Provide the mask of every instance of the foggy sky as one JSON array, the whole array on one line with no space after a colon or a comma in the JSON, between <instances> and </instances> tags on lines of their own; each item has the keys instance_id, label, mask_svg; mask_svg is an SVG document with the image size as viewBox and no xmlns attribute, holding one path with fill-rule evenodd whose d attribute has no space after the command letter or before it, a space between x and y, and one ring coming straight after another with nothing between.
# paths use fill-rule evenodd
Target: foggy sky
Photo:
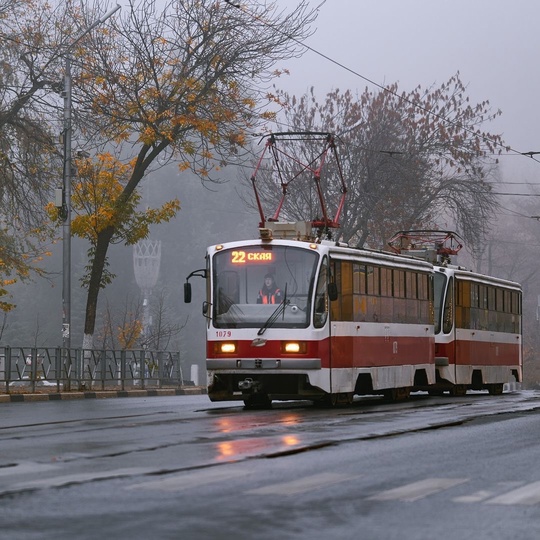
<instances>
[{"instance_id":1,"label":"foggy sky","mask_svg":"<svg viewBox=\"0 0 540 540\"><path fill-rule=\"evenodd\" d=\"M384 85L398 82L400 91L410 91L420 84L424 88L445 82L458 71L473 104L487 99L494 110L501 109L503 115L483 129L502 134L506 144L521 152L540 151L539 112L540 79L538 55L540 51L540 2L533 0L517 0L510 2L499 0L328 0L320 7L315 32L306 42L312 48L378 84ZM363 91L367 87L375 92L378 87L308 50L301 59L287 62L292 74L277 81L279 87L296 94L303 94L313 85L319 98L334 88ZM504 180L540 183L540 165L529 158L514 155L501 158ZM292 6L291 0L279 0L279 5ZM310 4L315 8L323 0L311 0Z\"/></svg>"}]
</instances>

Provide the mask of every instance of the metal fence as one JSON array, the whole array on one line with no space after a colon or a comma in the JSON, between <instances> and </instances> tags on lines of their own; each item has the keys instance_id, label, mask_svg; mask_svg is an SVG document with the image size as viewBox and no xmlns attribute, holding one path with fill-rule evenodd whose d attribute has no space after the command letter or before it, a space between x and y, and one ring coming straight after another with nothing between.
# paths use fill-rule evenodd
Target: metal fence
<instances>
[{"instance_id":1,"label":"metal fence","mask_svg":"<svg viewBox=\"0 0 540 540\"><path fill-rule=\"evenodd\" d=\"M40 388L58 392L80 390L123 390L135 388L148 388L179 387L184 385L179 352L139 350L96 350L56 348L14 347L0 347L0 391L8 393L17 391L22 387L35 391Z\"/></svg>"}]
</instances>

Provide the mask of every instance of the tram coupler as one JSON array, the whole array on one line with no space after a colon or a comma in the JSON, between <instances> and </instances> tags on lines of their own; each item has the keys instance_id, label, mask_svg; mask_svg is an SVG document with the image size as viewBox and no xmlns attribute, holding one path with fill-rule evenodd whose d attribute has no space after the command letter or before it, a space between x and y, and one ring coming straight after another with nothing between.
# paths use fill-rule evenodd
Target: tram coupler
<instances>
[{"instance_id":1,"label":"tram coupler","mask_svg":"<svg viewBox=\"0 0 540 540\"><path fill-rule=\"evenodd\" d=\"M242 392L247 393L257 393L262 390L262 386L260 381L254 380L251 378L247 378L244 380L238 382L238 387Z\"/></svg>"}]
</instances>

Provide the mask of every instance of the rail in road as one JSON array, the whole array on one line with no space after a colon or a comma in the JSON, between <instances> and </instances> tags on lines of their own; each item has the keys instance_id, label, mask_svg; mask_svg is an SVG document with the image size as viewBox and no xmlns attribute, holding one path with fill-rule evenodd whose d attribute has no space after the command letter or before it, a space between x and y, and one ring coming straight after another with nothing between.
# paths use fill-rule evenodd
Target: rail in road
<instances>
[{"instance_id":1,"label":"rail in road","mask_svg":"<svg viewBox=\"0 0 540 540\"><path fill-rule=\"evenodd\" d=\"M161 400L137 400L133 406L109 408L101 399L102 405L90 409L55 409L54 418L48 418L45 409L25 409L19 422L17 412L10 410L9 421L4 417L0 424L0 441L3 451L0 457L0 476L5 480L0 487L0 495L10 493L122 477L142 477L150 475L167 475L204 468L212 468L212 475L220 465L252 459L275 458L357 442L463 425L472 421L512 413L536 411L540 408L539 392L523 391L500 396L468 395L462 398L418 398L402 403L382 403L376 400L355 402L353 407L335 410L322 410L300 403L276 404L272 410L251 412L244 411L241 406L210 403L205 396L166 397ZM138 430L141 434L124 442L123 435L126 431ZM149 453L154 457L142 466L138 456ZM124 456L120 461L110 456ZM75 446L78 452L66 451ZM172 453L174 457L171 461L166 457Z\"/></svg>"},{"instance_id":2,"label":"rail in road","mask_svg":"<svg viewBox=\"0 0 540 540\"><path fill-rule=\"evenodd\" d=\"M104 533L113 538L178 538L180 534L191 539L275 539L277 517L281 537L290 539L353 538L361 531L364 538L528 538L534 540L540 531L526 516L536 516L540 502L540 475L534 467L540 421L540 392L522 391L493 396L477 392L458 397L415 394L405 403L389 403L377 398L357 399L350 408L322 409L303 402L277 402L271 410L250 411L235 403L212 403L203 395L168 396L157 399L99 400L2 405L0 420L0 496L3 508L2 533L12 540L27 538L95 538ZM510 525L485 536L501 520ZM516 534L526 526L526 534Z\"/></svg>"}]
</instances>

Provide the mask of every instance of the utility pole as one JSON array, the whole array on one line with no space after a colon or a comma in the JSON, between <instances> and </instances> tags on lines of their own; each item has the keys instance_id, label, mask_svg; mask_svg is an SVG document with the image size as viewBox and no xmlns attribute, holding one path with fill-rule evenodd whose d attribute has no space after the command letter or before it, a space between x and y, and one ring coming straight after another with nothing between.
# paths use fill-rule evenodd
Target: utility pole
<instances>
[{"instance_id":1,"label":"utility pole","mask_svg":"<svg viewBox=\"0 0 540 540\"><path fill-rule=\"evenodd\" d=\"M71 298L71 170L72 166L71 145L72 134L71 119L71 59L68 51L66 58L66 62L64 82L64 123L63 144L64 152L63 175L63 190L62 203L63 229L62 274L63 278L62 285L62 305L63 309L62 332L63 348L70 349Z\"/></svg>"},{"instance_id":2,"label":"utility pole","mask_svg":"<svg viewBox=\"0 0 540 540\"><path fill-rule=\"evenodd\" d=\"M115 7L94 23L70 44L65 51L65 65L64 88L63 94L64 98L64 118L63 141L64 158L63 163L62 204L63 230L63 246L62 269L63 276L62 285L62 307L63 311L62 328L62 336L63 348L69 350L71 346L71 227L71 190L72 168L72 120L71 116L72 106L71 61L70 52L77 43L96 27L104 22L120 9L120 4Z\"/></svg>"}]
</instances>

